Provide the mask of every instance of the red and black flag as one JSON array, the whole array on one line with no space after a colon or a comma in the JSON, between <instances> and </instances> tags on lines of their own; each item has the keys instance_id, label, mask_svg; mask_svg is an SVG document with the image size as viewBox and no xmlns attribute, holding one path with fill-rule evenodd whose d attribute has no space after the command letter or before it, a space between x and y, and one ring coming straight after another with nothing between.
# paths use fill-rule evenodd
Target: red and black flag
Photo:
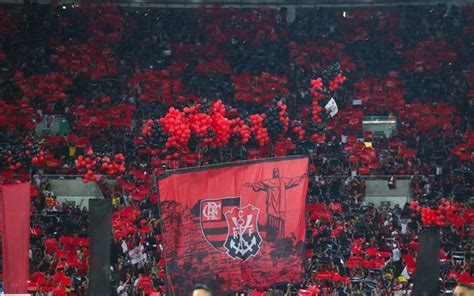
<instances>
[{"instance_id":1,"label":"red and black flag","mask_svg":"<svg viewBox=\"0 0 474 296\"><path fill-rule=\"evenodd\" d=\"M240 197L232 197L230 198L203 200L200 203L200 221L203 235L208 243L217 249L224 252L225 250L224 245L228 232L228 227L225 213L237 206L240 206Z\"/></svg>"},{"instance_id":2,"label":"red and black flag","mask_svg":"<svg viewBox=\"0 0 474 296\"><path fill-rule=\"evenodd\" d=\"M208 284L218 296L248 288L266 288L276 283L287 282L300 282L304 271L303 267L305 232L305 204L308 181L307 177L308 161L307 157L288 157L226 164L215 166L173 171L158 180L160 196L160 208L162 221L164 249L169 288L172 295L188 295L195 283Z\"/></svg>"}]
</instances>

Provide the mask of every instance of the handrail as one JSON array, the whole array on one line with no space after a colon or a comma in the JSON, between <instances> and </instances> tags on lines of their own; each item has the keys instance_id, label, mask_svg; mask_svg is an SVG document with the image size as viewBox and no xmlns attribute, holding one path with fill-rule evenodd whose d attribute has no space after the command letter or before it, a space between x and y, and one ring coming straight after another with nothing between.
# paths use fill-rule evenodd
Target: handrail
<instances>
[{"instance_id":1,"label":"handrail","mask_svg":"<svg viewBox=\"0 0 474 296\"><path fill-rule=\"evenodd\" d=\"M68 180L75 179L75 180L82 179L83 177L83 175L69 175L51 174L44 174L40 176L42 176L53 179L64 179Z\"/></svg>"},{"instance_id":2,"label":"handrail","mask_svg":"<svg viewBox=\"0 0 474 296\"><path fill-rule=\"evenodd\" d=\"M381 119L386 120L386 119L390 120L394 120L398 117L391 115L393 116L387 115L388 116L372 115L368 115L370 116L365 116L361 119L366 120L377 120Z\"/></svg>"},{"instance_id":3,"label":"handrail","mask_svg":"<svg viewBox=\"0 0 474 296\"><path fill-rule=\"evenodd\" d=\"M361 175L357 176L363 179L380 179L384 178L387 179L393 176L394 177L397 179L409 179L413 177L414 176L418 176L416 175L364 175L360 176ZM434 175L424 175L422 176L434 177ZM421 175L417 175L419 176L421 176Z\"/></svg>"},{"instance_id":4,"label":"handrail","mask_svg":"<svg viewBox=\"0 0 474 296\"><path fill-rule=\"evenodd\" d=\"M369 179L374 178L380 179L385 178L389 178L393 176L398 179L403 179L410 178L414 176L420 176L435 177L435 175L423 175L417 174L419 175L412 174L414 175L359 175L355 176L364 179ZM84 175L72 175L50 174L43 174L42 176L49 178L57 179L61 178L68 179L82 179ZM351 177L347 174L341 175L330 174L326 174L321 176L334 178L336 177L343 178ZM182 168L174 170L167 170L168 172L175 171L184 170L193 168L194 167L190 167L188 168ZM214 165L200 166L196 166L196 168L201 168L218 166L218 164Z\"/></svg>"}]
</instances>

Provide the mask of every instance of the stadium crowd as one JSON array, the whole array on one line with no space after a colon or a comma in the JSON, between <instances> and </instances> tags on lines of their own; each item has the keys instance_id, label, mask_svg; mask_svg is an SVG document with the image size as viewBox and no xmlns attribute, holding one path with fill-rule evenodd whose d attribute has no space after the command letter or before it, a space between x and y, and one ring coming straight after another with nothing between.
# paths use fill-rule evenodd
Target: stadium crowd
<instances>
[{"instance_id":1,"label":"stadium crowd","mask_svg":"<svg viewBox=\"0 0 474 296\"><path fill-rule=\"evenodd\" d=\"M151 176L177 164L149 154L140 136L143 120L163 116L170 106L186 106L203 98L216 99L241 110L263 112L274 97L285 97L290 115L298 120L311 103L310 82L329 66L338 63L350 81L334 96L340 111L329 123L325 143L298 142L284 153L311 155L310 183L308 193L307 271L302 288L321 290L319 295L411 295L419 223L412 218L408 205L379 208L364 202L364 175L387 176L412 175L410 184L415 201L430 202L445 198L453 202L459 217L442 229L442 268L440 287L447 296L458 282L473 282L472 245L472 170L474 135L472 131L474 14L474 6L392 7L379 9L361 8L344 12L338 9L307 9L298 11L295 21L288 22L286 11L267 8L245 9L214 7L187 9L122 8L111 4L52 6L31 4L0 7L0 141L6 145L18 138L34 136L37 122L47 126L57 115L66 118L70 132L37 135L46 154L47 164L33 169L22 178L32 180L30 290L40 295L87 295L87 208L85 204L58 203L46 174L77 174L73 160L89 146L98 152L123 153L127 160L127 171L118 182L100 182L101 190L113 201L112 295L148 295L166 290L157 198ZM390 137L362 131L361 118L372 115L398 117L398 127ZM244 149L228 148L203 160L201 164L273 156L273 150L261 149L252 154ZM1 178L6 182L12 178L13 172L5 169ZM287 290L272 288L268 295L283 295ZM178 166L196 166L179 162Z\"/></svg>"}]
</instances>

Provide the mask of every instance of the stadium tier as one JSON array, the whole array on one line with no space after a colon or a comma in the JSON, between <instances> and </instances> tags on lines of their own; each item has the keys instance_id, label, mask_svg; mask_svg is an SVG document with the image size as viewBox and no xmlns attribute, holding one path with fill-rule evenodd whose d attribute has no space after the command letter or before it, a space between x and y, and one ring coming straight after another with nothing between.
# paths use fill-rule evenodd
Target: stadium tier
<instances>
[{"instance_id":1,"label":"stadium tier","mask_svg":"<svg viewBox=\"0 0 474 296\"><path fill-rule=\"evenodd\" d=\"M216 5L181 8L123 7L111 3L44 5L28 2L21 5L0 4L0 205L2 290L6 293L29 293L35 295L177 295L275 295L459 295L474 285L472 247L474 216L472 193L474 150L473 114L474 86L474 5L418 5L359 7L294 7L290 9L265 6L237 8Z\"/></svg>"}]
</instances>

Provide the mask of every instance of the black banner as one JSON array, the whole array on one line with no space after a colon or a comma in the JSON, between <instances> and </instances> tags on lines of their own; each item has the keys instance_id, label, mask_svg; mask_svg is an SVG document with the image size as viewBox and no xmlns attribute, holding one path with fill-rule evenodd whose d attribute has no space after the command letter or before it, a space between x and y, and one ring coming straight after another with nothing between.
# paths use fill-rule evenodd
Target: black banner
<instances>
[{"instance_id":1,"label":"black banner","mask_svg":"<svg viewBox=\"0 0 474 296\"><path fill-rule=\"evenodd\" d=\"M416 266L413 296L430 296L439 294L440 259L439 253L440 249L440 235L438 229L423 230L419 234L419 250L416 261Z\"/></svg>"},{"instance_id":2,"label":"black banner","mask_svg":"<svg viewBox=\"0 0 474 296\"><path fill-rule=\"evenodd\" d=\"M90 255L89 274L89 286L88 295L110 295L110 257L111 243L112 221L112 204L110 199L89 199L89 237L90 241L89 248Z\"/></svg>"}]
</instances>

